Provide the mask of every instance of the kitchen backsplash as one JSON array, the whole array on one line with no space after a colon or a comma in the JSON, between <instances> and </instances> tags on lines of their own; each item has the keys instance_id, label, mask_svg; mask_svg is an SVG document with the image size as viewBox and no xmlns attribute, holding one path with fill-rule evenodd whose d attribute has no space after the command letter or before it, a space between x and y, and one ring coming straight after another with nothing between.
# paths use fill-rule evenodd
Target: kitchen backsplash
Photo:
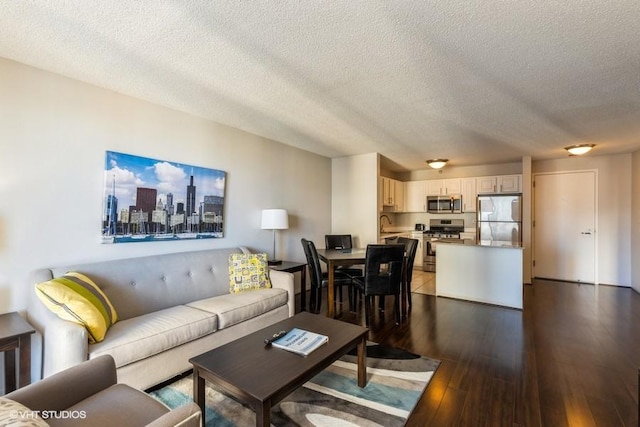
<instances>
[{"instance_id":1,"label":"kitchen backsplash","mask_svg":"<svg viewBox=\"0 0 640 427\"><path fill-rule=\"evenodd\" d=\"M440 214L418 213L385 213L392 221L392 223L389 227L385 225L385 229L392 227L401 227L403 228L408 227L413 228L416 223L424 223L428 229L429 225L429 220L433 218L439 219L441 218L464 219L464 223L465 229L475 229L476 223L476 216L475 211L471 213L455 214Z\"/></svg>"}]
</instances>

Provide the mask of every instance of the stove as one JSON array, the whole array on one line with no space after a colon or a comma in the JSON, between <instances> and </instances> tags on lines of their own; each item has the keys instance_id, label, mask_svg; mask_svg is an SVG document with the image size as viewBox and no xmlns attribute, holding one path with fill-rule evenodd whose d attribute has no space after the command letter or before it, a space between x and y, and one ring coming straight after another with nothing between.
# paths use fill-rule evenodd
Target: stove
<instances>
[{"instance_id":1,"label":"stove","mask_svg":"<svg viewBox=\"0 0 640 427\"><path fill-rule=\"evenodd\" d=\"M460 233L464 231L464 219L430 219L429 229L423 232L423 271L431 272L435 272L436 262L436 246L438 242L443 243L452 242L456 242L460 240Z\"/></svg>"},{"instance_id":2,"label":"stove","mask_svg":"<svg viewBox=\"0 0 640 427\"><path fill-rule=\"evenodd\" d=\"M464 231L464 219L430 219L430 228L423 233L425 237L451 238L453 239L460 238L460 233Z\"/></svg>"}]
</instances>

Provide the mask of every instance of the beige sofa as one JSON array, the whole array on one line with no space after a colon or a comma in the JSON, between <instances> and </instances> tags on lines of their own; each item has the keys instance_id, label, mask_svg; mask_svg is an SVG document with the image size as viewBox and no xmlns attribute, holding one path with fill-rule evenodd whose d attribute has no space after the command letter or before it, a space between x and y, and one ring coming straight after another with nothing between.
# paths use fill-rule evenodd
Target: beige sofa
<instances>
[{"instance_id":1,"label":"beige sofa","mask_svg":"<svg viewBox=\"0 0 640 427\"><path fill-rule=\"evenodd\" d=\"M293 315L295 310L293 274L270 270L272 288L233 294L229 293L228 257L232 253L248 252L247 248L228 248L166 254L162 255L55 267L37 270L32 273L31 282L35 284L61 276L70 271L80 272L91 278L109 298L118 313L119 321L110 328L102 342L89 344L87 332L82 326L61 319L46 308L32 291L26 316L37 332L34 336L33 369L36 378L45 377L100 355L111 355L115 361L119 382L144 390L190 369L189 358L226 343Z\"/></svg>"},{"instance_id":2,"label":"beige sofa","mask_svg":"<svg viewBox=\"0 0 640 427\"><path fill-rule=\"evenodd\" d=\"M4 397L25 406L4 416L10 416L14 422L24 422L18 425L40 425L32 419L36 414L51 427L75 425L82 425L96 427L138 427L142 426L155 427L201 427L201 409L193 402L172 410L145 393L123 384L118 383L114 360L109 356L105 355L87 361L51 376L43 380L12 392Z\"/></svg>"}]
</instances>

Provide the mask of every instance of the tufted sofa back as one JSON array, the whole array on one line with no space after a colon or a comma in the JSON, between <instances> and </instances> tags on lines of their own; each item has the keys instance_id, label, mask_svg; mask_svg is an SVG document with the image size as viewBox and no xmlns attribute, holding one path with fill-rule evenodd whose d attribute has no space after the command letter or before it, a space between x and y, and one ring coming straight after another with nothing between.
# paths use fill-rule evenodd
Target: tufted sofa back
<instances>
[{"instance_id":1,"label":"tufted sofa back","mask_svg":"<svg viewBox=\"0 0 640 427\"><path fill-rule=\"evenodd\" d=\"M224 248L207 250L175 253L56 267L36 270L32 275L32 285L63 275L69 271L76 271L87 275L102 289L112 302L121 320L206 298L229 293L228 257L232 253L241 253L245 251L241 248Z\"/></svg>"}]
</instances>

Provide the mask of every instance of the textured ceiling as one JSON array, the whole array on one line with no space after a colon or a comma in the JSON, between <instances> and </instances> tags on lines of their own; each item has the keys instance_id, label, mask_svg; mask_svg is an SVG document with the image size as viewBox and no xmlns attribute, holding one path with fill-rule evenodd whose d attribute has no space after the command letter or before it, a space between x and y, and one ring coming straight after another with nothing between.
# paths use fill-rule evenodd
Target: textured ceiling
<instances>
[{"instance_id":1,"label":"textured ceiling","mask_svg":"<svg viewBox=\"0 0 640 427\"><path fill-rule=\"evenodd\" d=\"M23 1L0 0L0 56L225 124L329 157L379 152L402 169L423 169L425 158L445 157L458 166L519 161L523 155L535 159L566 157L563 146L585 142L598 144L592 155L630 152L640 149L640 2L636 0L517 0L414 0L374 1L345 0L211 1L131 0Z\"/></svg>"}]
</instances>

